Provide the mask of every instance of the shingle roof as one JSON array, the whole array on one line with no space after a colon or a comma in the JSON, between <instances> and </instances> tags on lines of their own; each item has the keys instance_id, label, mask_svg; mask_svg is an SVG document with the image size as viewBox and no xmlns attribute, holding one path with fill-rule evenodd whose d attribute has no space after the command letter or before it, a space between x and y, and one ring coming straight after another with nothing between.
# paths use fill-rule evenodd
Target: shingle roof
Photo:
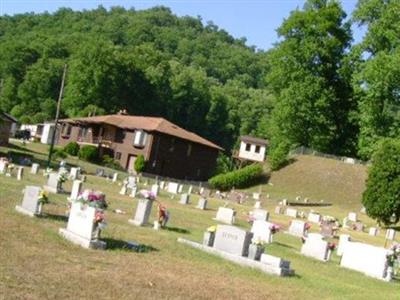
<instances>
[{"instance_id":1,"label":"shingle roof","mask_svg":"<svg viewBox=\"0 0 400 300\"><path fill-rule=\"evenodd\" d=\"M248 136L241 136L240 139L241 141L250 143L263 146L266 145L264 146L268 145L268 141L264 139Z\"/></svg>"},{"instance_id":2,"label":"shingle roof","mask_svg":"<svg viewBox=\"0 0 400 300\"><path fill-rule=\"evenodd\" d=\"M205 139L194 133L188 131L170 122L163 118L154 117L123 115L114 114L116 115L110 115L90 117L75 118L60 120L60 122L73 123L77 124L80 123L94 123L98 124L102 123L116 126L120 128L133 130L136 129L142 129L146 131L154 131L174 136L220 150L224 150L221 147Z\"/></svg>"},{"instance_id":3,"label":"shingle roof","mask_svg":"<svg viewBox=\"0 0 400 300\"><path fill-rule=\"evenodd\" d=\"M3 117L14 123L18 123L18 120L9 114L8 114L4 112L3 112L1 113L0 114L1 115L3 115Z\"/></svg>"}]
</instances>

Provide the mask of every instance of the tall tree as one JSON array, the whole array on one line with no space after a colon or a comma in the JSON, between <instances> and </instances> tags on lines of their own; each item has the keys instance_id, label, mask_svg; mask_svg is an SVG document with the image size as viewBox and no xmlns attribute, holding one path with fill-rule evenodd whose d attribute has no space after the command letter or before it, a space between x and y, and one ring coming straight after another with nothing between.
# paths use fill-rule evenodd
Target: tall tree
<instances>
[{"instance_id":1,"label":"tall tree","mask_svg":"<svg viewBox=\"0 0 400 300\"><path fill-rule=\"evenodd\" d=\"M400 133L400 20L400 2L388 0L383 1L371 0L360 0L354 13L354 18L359 24L367 27L367 32L359 48L360 56L364 59L358 67L353 82L359 105L359 113L360 135L358 140L359 154L364 158L370 158L381 138L388 137L398 137Z\"/></svg>"},{"instance_id":2,"label":"tall tree","mask_svg":"<svg viewBox=\"0 0 400 300\"><path fill-rule=\"evenodd\" d=\"M310 0L305 3L303 10L294 10L277 30L281 40L269 54L270 71L267 77L267 82L271 88L276 98L271 120L270 128L272 136L272 155L275 149L289 148L285 145L299 145L308 146L320 151L341 154L354 152L349 141L355 135L356 129L350 118L351 113L355 108L345 59L351 40L350 24L345 21L346 15L338 2L329 0ZM286 147L280 147L281 142Z\"/></svg>"}]
</instances>

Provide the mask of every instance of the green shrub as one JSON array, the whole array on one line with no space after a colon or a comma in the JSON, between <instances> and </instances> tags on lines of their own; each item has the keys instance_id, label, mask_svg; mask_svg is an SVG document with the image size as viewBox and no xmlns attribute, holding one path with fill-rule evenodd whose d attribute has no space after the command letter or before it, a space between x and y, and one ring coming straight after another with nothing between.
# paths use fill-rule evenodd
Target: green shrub
<instances>
[{"instance_id":1,"label":"green shrub","mask_svg":"<svg viewBox=\"0 0 400 300\"><path fill-rule=\"evenodd\" d=\"M288 155L290 148L289 144L286 142L282 142L277 145L271 149L268 155L268 161L272 170L277 170L281 168L287 164L288 162Z\"/></svg>"},{"instance_id":2,"label":"green shrub","mask_svg":"<svg viewBox=\"0 0 400 300\"><path fill-rule=\"evenodd\" d=\"M228 190L234 187L237 188L244 188L256 183L256 182L260 180L263 175L263 168L261 164L254 164L245 167L241 169L223 174L218 175L209 179L209 184L214 188L221 190Z\"/></svg>"},{"instance_id":3,"label":"green shrub","mask_svg":"<svg viewBox=\"0 0 400 300\"><path fill-rule=\"evenodd\" d=\"M67 153L61 148L54 148L52 156L53 159L65 159L67 157Z\"/></svg>"},{"instance_id":4,"label":"green shrub","mask_svg":"<svg viewBox=\"0 0 400 300\"><path fill-rule=\"evenodd\" d=\"M70 142L64 147L64 151L68 154L72 156L77 156L79 152L80 148L79 144L76 142Z\"/></svg>"},{"instance_id":5,"label":"green shrub","mask_svg":"<svg viewBox=\"0 0 400 300\"><path fill-rule=\"evenodd\" d=\"M143 155L140 155L136 158L134 166L136 172L139 173L143 172L145 168L145 160Z\"/></svg>"},{"instance_id":6,"label":"green shrub","mask_svg":"<svg viewBox=\"0 0 400 300\"><path fill-rule=\"evenodd\" d=\"M96 162L98 158L98 151L97 147L88 145L84 145L86 146L82 146L79 151L78 154L79 159L84 160L90 162Z\"/></svg>"},{"instance_id":7,"label":"green shrub","mask_svg":"<svg viewBox=\"0 0 400 300\"><path fill-rule=\"evenodd\" d=\"M118 170L123 170L123 169L119 162L108 155L104 155L102 158L102 162L104 166L110 168Z\"/></svg>"}]
</instances>

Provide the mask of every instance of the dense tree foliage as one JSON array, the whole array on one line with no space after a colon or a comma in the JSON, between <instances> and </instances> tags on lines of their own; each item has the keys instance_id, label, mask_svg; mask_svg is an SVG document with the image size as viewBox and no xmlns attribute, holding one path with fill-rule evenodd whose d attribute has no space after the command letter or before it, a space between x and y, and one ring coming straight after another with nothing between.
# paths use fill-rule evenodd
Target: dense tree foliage
<instances>
[{"instance_id":1,"label":"dense tree foliage","mask_svg":"<svg viewBox=\"0 0 400 300\"><path fill-rule=\"evenodd\" d=\"M266 70L265 54L245 45L245 41L233 38L227 33L211 23L204 26L200 18L174 16L168 8L160 7L142 11L128 10L118 7L108 10L101 7L91 11L75 12L69 9L61 9L53 14L28 14L0 17L0 79L4 79L0 96L0 108L27 122L40 122L53 118L64 63L68 63L68 72L62 111L62 117L83 116L106 113L114 113L121 109L127 109L130 114L162 116L229 149L236 141L240 133L255 133L265 135L265 126L271 107L270 95L261 89Z\"/></svg>"},{"instance_id":2,"label":"dense tree foliage","mask_svg":"<svg viewBox=\"0 0 400 300\"><path fill-rule=\"evenodd\" d=\"M303 10L294 10L277 31L281 40L271 52L269 56L270 68L267 78L268 84L276 97L276 101L271 120L272 150L273 157L276 150L280 153L276 157L282 157L282 150L291 148L286 146L304 145L320 151L341 154L352 154L356 127L350 115L355 111L356 104L352 98L352 92L350 84L350 77L351 73L347 71L346 60L346 52L349 48L351 39L350 24L343 21L346 16L338 1L322 0L308 0L305 5Z\"/></svg>"},{"instance_id":3,"label":"dense tree foliage","mask_svg":"<svg viewBox=\"0 0 400 300\"><path fill-rule=\"evenodd\" d=\"M362 202L366 209L367 214L371 217L386 225L395 224L400 220L400 140L392 139L386 139L378 143L378 149L374 155L372 167L370 167L367 183L367 187L364 193Z\"/></svg>"},{"instance_id":4,"label":"dense tree foliage","mask_svg":"<svg viewBox=\"0 0 400 300\"><path fill-rule=\"evenodd\" d=\"M375 0L360 0L353 18L362 25L366 25L368 30L363 41L357 49L363 56L364 60L359 65L353 81L359 102L360 122L359 153L362 158L369 158L375 149L378 142L384 137L398 137L400 133L400 15L400 1L394 0L379 1Z\"/></svg>"}]
</instances>

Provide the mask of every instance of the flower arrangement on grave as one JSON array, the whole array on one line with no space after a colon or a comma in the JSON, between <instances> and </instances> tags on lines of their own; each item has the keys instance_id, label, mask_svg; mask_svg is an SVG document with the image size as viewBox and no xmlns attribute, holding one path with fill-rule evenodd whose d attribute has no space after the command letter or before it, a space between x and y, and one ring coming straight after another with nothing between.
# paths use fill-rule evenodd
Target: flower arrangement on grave
<instances>
[{"instance_id":1,"label":"flower arrangement on grave","mask_svg":"<svg viewBox=\"0 0 400 300\"><path fill-rule=\"evenodd\" d=\"M387 258L388 266L389 266L393 267L397 261L398 262L400 259L400 244L393 244L390 249L390 251L388 255L387 254Z\"/></svg>"},{"instance_id":2,"label":"flower arrangement on grave","mask_svg":"<svg viewBox=\"0 0 400 300\"><path fill-rule=\"evenodd\" d=\"M336 248L336 244L332 242L329 242L328 244L328 248L330 251L334 251Z\"/></svg>"},{"instance_id":3,"label":"flower arrangement on grave","mask_svg":"<svg viewBox=\"0 0 400 300\"><path fill-rule=\"evenodd\" d=\"M208 227L205 233L204 232L203 243L205 245L211 247L213 246L216 232L217 227L214 225L209 227Z\"/></svg>"},{"instance_id":4,"label":"flower arrangement on grave","mask_svg":"<svg viewBox=\"0 0 400 300\"><path fill-rule=\"evenodd\" d=\"M214 233L215 233L217 228L214 224L213 226L211 226L207 228L207 232Z\"/></svg>"},{"instance_id":5,"label":"flower arrangement on grave","mask_svg":"<svg viewBox=\"0 0 400 300\"><path fill-rule=\"evenodd\" d=\"M60 171L57 178L58 183L61 184L67 181L68 179L68 173L65 171Z\"/></svg>"},{"instance_id":6,"label":"flower arrangement on grave","mask_svg":"<svg viewBox=\"0 0 400 300\"><path fill-rule=\"evenodd\" d=\"M145 199L154 200L156 199L156 195L151 191L146 190L142 190L139 192L141 196Z\"/></svg>"},{"instance_id":7,"label":"flower arrangement on grave","mask_svg":"<svg viewBox=\"0 0 400 300\"><path fill-rule=\"evenodd\" d=\"M306 222L305 225L305 227L304 227L307 232L312 226L310 223Z\"/></svg>"},{"instance_id":8,"label":"flower arrangement on grave","mask_svg":"<svg viewBox=\"0 0 400 300\"><path fill-rule=\"evenodd\" d=\"M271 224L269 227L270 232L273 234L277 233L278 231L279 233L280 227L280 226L276 224Z\"/></svg>"},{"instance_id":9,"label":"flower arrangement on grave","mask_svg":"<svg viewBox=\"0 0 400 300\"><path fill-rule=\"evenodd\" d=\"M259 247L263 247L265 244L266 243L262 240L258 238L252 238L251 242L252 244L257 246Z\"/></svg>"},{"instance_id":10,"label":"flower arrangement on grave","mask_svg":"<svg viewBox=\"0 0 400 300\"><path fill-rule=\"evenodd\" d=\"M49 177L50 173L52 173L53 169L51 168L46 168L46 170L43 170L43 176L45 177Z\"/></svg>"},{"instance_id":11,"label":"flower arrangement on grave","mask_svg":"<svg viewBox=\"0 0 400 300\"><path fill-rule=\"evenodd\" d=\"M8 164L7 166L7 170L6 174L9 175L11 175L12 171L15 169L15 165L13 164Z\"/></svg>"},{"instance_id":12,"label":"flower arrangement on grave","mask_svg":"<svg viewBox=\"0 0 400 300\"><path fill-rule=\"evenodd\" d=\"M337 221L337 219L332 216L327 215L322 217L322 221L328 223L333 223Z\"/></svg>"},{"instance_id":13,"label":"flower arrangement on grave","mask_svg":"<svg viewBox=\"0 0 400 300\"><path fill-rule=\"evenodd\" d=\"M43 205L49 203L48 194L48 192L42 189L39 194L38 198L38 202Z\"/></svg>"},{"instance_id":14,"label":"flower arrangement on grave","mask_svg":"<svg viewBox=\"0 0 400 300\"><path fill-rule=\"evenodd\" d=\"M107 209L108 205L105 199L105 194L101 192L97 192L90 190L86 190L81 193L77 196L76 202L78 202L84 205L89 205L87 206L93 207L97 209L103 209L101 210Z\"/></svg>"}]
</instances>

